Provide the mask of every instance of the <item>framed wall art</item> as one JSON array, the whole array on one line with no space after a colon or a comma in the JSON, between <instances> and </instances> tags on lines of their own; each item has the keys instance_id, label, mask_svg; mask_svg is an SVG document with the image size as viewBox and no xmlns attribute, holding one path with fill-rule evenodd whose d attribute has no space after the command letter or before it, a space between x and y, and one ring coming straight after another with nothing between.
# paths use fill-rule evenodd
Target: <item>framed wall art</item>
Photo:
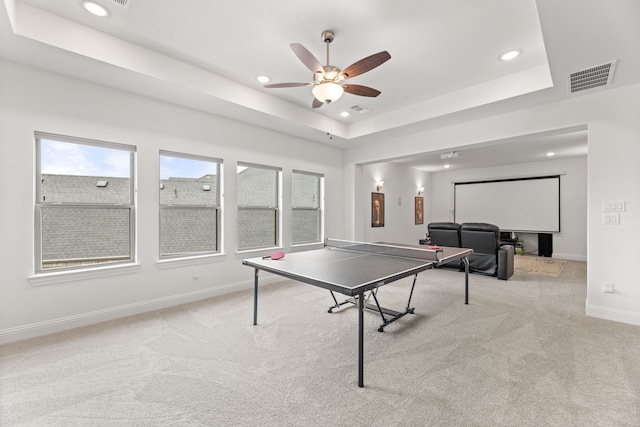
<instances>
[{"instance_id":1,"label":"framed wall art","mask_svg":"<svg viewBox=\"0 0 640 427\"><path fill-rule=\"evenodd\" d=\"M384 227L384 194L380 193L372 192L371 203L371 227Z\"/></svg>"},{"instance_id":2,"label":"framed wall art","mask_svg":"<svg viewBox=\"0 0 640 427\"><path fill-rule=\"evenodd\" d=\"M424 222L423 211L424 213L424 204L423 197L415 197L415 223L416 225L423 224Z\"/></svg>"}]
</instances>

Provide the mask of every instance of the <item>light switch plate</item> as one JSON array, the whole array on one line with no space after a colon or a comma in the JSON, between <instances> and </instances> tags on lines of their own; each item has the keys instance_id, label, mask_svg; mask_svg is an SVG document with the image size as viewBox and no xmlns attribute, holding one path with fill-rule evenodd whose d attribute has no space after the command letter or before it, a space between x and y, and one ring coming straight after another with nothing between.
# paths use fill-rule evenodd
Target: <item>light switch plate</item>
<instances>
[{"instance_id":1,"label":"light switch plate","mask_svg":"<svg viewBox=\"0 0 640 427\"><path fill-rule=\"evenodd\" d=\"M603 202L603 211L606 212L625 212L626 210L626 202L624 201L605 201L607 202Z\"/></svg>"}]
</instances>

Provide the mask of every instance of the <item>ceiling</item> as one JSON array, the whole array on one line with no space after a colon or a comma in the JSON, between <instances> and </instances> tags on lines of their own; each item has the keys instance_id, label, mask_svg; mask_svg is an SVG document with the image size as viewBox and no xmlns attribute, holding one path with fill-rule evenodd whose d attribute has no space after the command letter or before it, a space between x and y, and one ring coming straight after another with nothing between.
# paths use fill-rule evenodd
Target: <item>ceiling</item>
<instances>
[{"instance_id":1,"label":"ceiling","mask_svg":"<svg viewBox=\"0 0 640 427\"><path fill-rule=\"evenodd\" d=\"M588 155L587 136L587 130L582 127L577 127L569 129L563 129L532 135L527 135L505 140L492 141L481 146L461 146L451 150L395 159L387 159L389 161L429 172L441 172L447 170L458 170L500 166L578 157ZM455 153L455 157L450 155Z\"/></svg>"},{"instance_id":2,"label":"ceiling","mask_svg":"<svg viewBox=\"0 0 640 427\"><path fill-rule=\"evenodd\" d=\"M640 82L640 3L636 0L450 0L409 0L398 2L375 0L351 0L329 7L322 3L284 0L256 1L95 0L111 12L106 19L87 14L79 0L5 0L0 15L0 57L203 111L342 148L348 148L457 123ZM334 103L312 110L311 87L266 89L255 79L259 75L269 75L272 83L311 81L311 73L297 58L288 44L301 43L324 65L327 51L320 35L325 29L336 32L330 48L331 64L342 68L378 51L388 50L391 60L349 82L379 89L382 94L374 99L347 94ZM574 130L522 138L517 144L499 147L499 142L481 148L464 147L463 156L450 162L460 168L539 160L544 151L556 151L557 157L587 154L586 130ZM613 82L608 86L570 94L567 81L569 73L617 60ZM443 166L438 152L419 158L397 160L428 171ZM522 49L522 55L511 62L499 61L499 55L511 49ZM353 111L354 104L366 108L366 114ZM346 119L338 114L343 111L352 112Z\"/></svg>"}]
</instances>

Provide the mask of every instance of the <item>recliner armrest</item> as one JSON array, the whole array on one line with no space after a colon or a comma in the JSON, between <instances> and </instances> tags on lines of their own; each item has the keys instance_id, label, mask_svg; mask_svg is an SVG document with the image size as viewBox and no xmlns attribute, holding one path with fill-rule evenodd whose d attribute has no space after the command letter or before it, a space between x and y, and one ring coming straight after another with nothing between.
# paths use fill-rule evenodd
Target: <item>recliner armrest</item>
<instances>
[{"instance_id":1,"label":"recliner armrest","mask_svg":"<svg viewBox=\"0 0 640 427\"><path fill-rule=\"evenodd\" d=\"M507 280L513 275L514 271L514 260L515 250L514 246L510 245L504 245L499 248L498 255L497 278L503 280Z\"/></svg>"}]
</instances>

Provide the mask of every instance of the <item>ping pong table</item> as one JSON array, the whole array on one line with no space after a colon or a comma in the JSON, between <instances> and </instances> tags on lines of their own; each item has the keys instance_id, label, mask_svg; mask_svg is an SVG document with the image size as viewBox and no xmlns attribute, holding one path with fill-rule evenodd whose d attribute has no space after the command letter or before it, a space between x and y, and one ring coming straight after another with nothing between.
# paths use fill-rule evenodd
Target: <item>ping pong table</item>
<instances>
[{"instance_id":1,"label":"ping pong table","mask_svg":"<svg viewBox=\"0 0 640 427\"><path fill-rule=\"evenodd\" d=\"M364 311L368 309L376 312L382 317L382 323L377 331L382 332L386 326L407 314L414 313L411 301L418 274L424 271L455 260L463 260L465 271L465 304L468 304L469 255L474 251L470 249L447 247L429 247L417 245L386 243L367 243L333 239L326 239L324 248L310 251L290 253L279 259L260 257L242 260L242 264L254 268L254 315L253 324L257 326L258 300L258 274L261 270L329 290L334 300L335 304L328 309L329 313L345 304L355 304L358 308L358 387L364 387ZM413 275L413 281L406 308L402 311L396 311L380 306L377 296L378 289L382 286ZM348 298L340 303L334 293L345 294ZM375 304L364 303L373 296Z\"/></svg>"}]
</instances>

